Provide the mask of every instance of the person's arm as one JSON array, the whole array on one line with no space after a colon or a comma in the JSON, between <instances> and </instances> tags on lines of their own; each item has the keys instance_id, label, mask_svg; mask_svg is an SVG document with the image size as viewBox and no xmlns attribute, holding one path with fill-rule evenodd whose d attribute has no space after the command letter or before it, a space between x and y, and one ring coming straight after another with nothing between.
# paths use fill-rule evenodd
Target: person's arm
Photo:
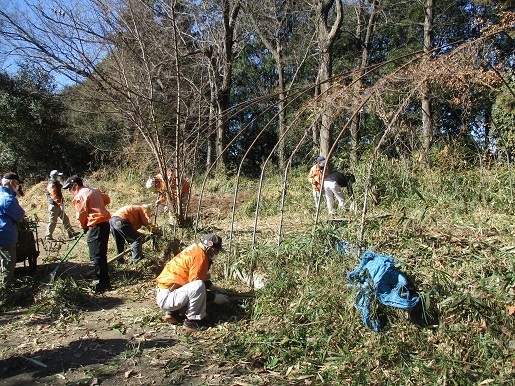
<instances>
[{"instance_id":1,"label":"person's arm","mask_svg":"<svg viewBox=\"0 0 515 386\"><path fill-rule=\"evenodd\" d=\"M101 193L99 194L101 194L104 205L106 205L110 204L110 198L108 194L106 193L99 192Z\"/></svg>"},{"instance_id":2,"label":"person's arm","mask_svg":"<svg viewBox=\"0 0 515 386\"><path fill-rule=\"evenodd\" d=\"M88 207L88 198L83 196L79 196L77 195L73 200L72 202L75 208L76 212L76 218L80 225L80 226L83 230L87 230L88 228L87 221L88 223L88 216L89 212Z\"/></svg>"},{"instance_id":3,"label":"person's arm","mask_svg":"<svg viewBox=\"0 0 515 386\"><path fill-rule=\"evenodd\" d=\"M55 184L51 183L50 182L47 186L47 191L48 191L50 196L55 203L60 206L62 205L62 203L57 193L57 188Z\"/></svg>"},{"instance_id":4,"label":"person's arm","mask_svg":"<svg viewBox=\"0 0 515 386\"><path fill-rule=\"evenodd\" d=\"M23 218L25 214L25 212L21 206L16 198L13 198L12 202L11 203L8 207L6 213L6 214L10 217L16 222L20 222Z\"/></svg>"}]
</instances>

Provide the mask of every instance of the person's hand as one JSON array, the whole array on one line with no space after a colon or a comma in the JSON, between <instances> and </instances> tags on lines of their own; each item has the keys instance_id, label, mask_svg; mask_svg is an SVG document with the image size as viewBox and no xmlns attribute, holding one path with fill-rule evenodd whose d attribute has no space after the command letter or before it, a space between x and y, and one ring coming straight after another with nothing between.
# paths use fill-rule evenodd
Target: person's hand
<instances>
[{"instance_id":1,"label":"person's hand","mask_svg":"<svg viewBox=\"0 0 515 386\"><path fill-rule=\"evenodd\" d=\"M222 305L220 304L225 304L229 303L229 298L225 295L217 293L215 296L214 303L217 304Z\"/></svg>"},{"instance_id":2,"label":"person's hand","mask_svg":"<svg viewBox=\"0 0 515 386\"><path fill-rule=\"evenodd\" d=\"M61 211L64 211L65 209L64 204L60 204L59 206Z\"/></svg>"},{"instance_id":3,"label":"person's hand","mask_svg":"<svg viewBox=\"0 0 515 386\"><path fill-rule=\"evenodd\" d=\"M221 293L224 291L221 288L215 285L211 285L209 289L211 291L216 294L217 293Z\"/></svg>"},{"instance_id":4,"label":"person's hand","mask_svg":"<svg viewBox=\"0 0 515 386\"><path fill-rule=\"evenodd\" d=\"M168 206L164 206L163 211L164 213L168 213L169 209Z\"/></svg>"}]
</instances>

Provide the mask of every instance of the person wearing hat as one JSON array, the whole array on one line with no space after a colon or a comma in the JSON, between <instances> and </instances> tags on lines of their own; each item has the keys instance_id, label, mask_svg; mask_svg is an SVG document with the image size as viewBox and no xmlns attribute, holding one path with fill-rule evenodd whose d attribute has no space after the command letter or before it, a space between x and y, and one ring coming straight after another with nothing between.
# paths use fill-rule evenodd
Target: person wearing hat
<instances>
[{"instance_id":1,"label":"person wearing hat","mask_svg":"<svg viewBox=\"0 0 515 386\"><path fill-rule=\"evenodd\" d=\"M205 322L206 312L206 302L212 301L217 304L224 304L229 302L228 296L220 293L220 288L213 285L208 278L208 270L218 254L222 250L222 239L215 234L207 234L201 238L200 242L192 244L174 257L167 263L160 275L156 278L157 286L156 303L165 313L164 320L178 325L178 311L184 308L186 318L183 323L185 329L190 332L202 331L208 328Z\"/></svg>"},{"instance_id":2,"label":"person wearing hat","mask_svg":"<svg viewBox=\"0 0 515 386\"><path fill-rule=\"evenodd\" d=\"M21 207L16 196L21 184L24 183L17 173L10 172L5 174L1 180L0 193L0 284L4 289L12 280L17 261L16 250L16 244L18 241L18 223L24 218L25 212Z\"/></svg>"},{"instance_id":3,"label":"person wearing hat","mask_svg":"<svg viewBox=\"0 0 515 386\"><path fill-rule=\"evenodd\" d=\"M166 193L166 184L161 173L149 178L146 182L146 188L155 190L159 194L155 203L156 206L161 205L165 206L165 210L167 210L166 204L167 200ZM191 185L186 179L181 177L180 182L181 186L180 193L180 201L183 214L186 209L190 191ZM167 175L168 183L172 193L172 197L174 201L174 205L178 204L177 191L176 176L175 172L168 170Z\"/></svg>"},{"instance_id":4,"label":"person wearing hat","mask_svg":"<svg viewBox=\"0 0 515 386\"><path fill-rule=\"evenodd\" d=\"M318 205L320 200L320 196L323 189L323 179L329 175L329 170L325 165L326 159L322 156L318 156L315 161L315 164L311 168L308 175L308 180L312 187L314 202L315 200L315 206L318 210ZM325 167L325 172L323 175L324 169Z\"/></svg>"},{"instance_id":5,"label":"person wearing hat","mask_svg":"<svg viewBox=\"0 0 515 386\"><path fill-rule=\"evenodd\" d=\"M64 174L57 170L53 170L49 174L50 178L46 187L46 194L48 203L49 221L46 229L45 238L47 240L53 240L53 234L59 217L62 221L69 238L73 238L79 235L79 232L75 232L72 227L68 216L64 210L64 204L62 190L62 186L58 178Z\"/></svg>"},{"instance_id":6,"label":"person wearing hat","mask_svg":"<svg viewBox=\"0 0 515 386\"><path fill-rule=\"evenodd\" d=\"M143 226L152 228L153 233L157 233L157 226L151 222L150 217L151 207L148 205L129 205L121 208L114 212L109 222L112 235L114 239L116 247L116 254L122 253L124 249L125 243L131 244L133 264L135 264L143 258L142 245L142 241L145 235L137 231Z\"/></svg>"},{"instance_id":7,"label":"person wearing hat","mask_svg":"<svg viewBox=\"0 0 515 386\"><path fill-rule=\"evenodd\" d=\"M111 289L110 279L108 271L107 256L108 243L110 232L109 220L111 216L105 206L110 203L110 197L106 194L97 189L84 186L82 178L75 174L67 179L62 188L69 190L73 197L72 203L75 207L77 220L84 232L88 233L87 241L89 252L89 257L95 268L95 291L100 293Z\"/></svg>"}]
</instances>

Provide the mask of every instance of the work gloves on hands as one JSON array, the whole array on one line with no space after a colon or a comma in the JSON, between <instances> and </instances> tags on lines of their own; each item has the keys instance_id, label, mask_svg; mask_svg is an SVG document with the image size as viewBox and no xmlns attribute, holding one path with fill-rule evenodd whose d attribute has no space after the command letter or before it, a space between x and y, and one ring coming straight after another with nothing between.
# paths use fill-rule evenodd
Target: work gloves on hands
<instances>
[{"instance_id":1,"label":"work gloves on hands","mask_svg":"<svg viewBox=\"0 0 515 386\"><path fill-rule=\"evenodd\" d=\"M230 303L229 302L229 298L225 295L218 293L216 293L214 301L214 303L219 305L224 304Z\"/></svg>"}]
</instances>

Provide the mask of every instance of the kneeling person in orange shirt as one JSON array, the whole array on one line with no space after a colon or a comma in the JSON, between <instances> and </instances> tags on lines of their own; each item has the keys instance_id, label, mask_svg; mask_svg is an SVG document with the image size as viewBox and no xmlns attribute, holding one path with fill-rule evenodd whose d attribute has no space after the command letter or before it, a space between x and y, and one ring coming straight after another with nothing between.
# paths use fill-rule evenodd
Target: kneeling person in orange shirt
<instances>
[{"instance_id":1,"label":"kneeling person in orange shirt","mask_svg":"<svg viewBox=\"0 0 515 386\"><path fill-rule=\"evenodd\" d=\"M110 224L111 233L114 239L116 247L116 254L122 253L126 242L131 244L133 264L135 264L143 258L142 243L144 236L145 235L137 231L143 226L150 227L154 233L157 231L157 226L150 221L150 206L130 205L121 208L111 215Z\"/></svg>"},{"instance_id":2,"label":"kneeling person in orange shirt","mask_svg":"<svg viewBox=\"0 0 515 386\"><path fill-rule=\"evenodd\" d=\"M214 234L207 234L201 238L200 242L191 245L178 254L168 262L156 280L158 288L156 298L157 305L165 311L165 316L171 323L179 323L172 313L186 307L184 328L191 332L206 330L208 326L205 322L207 301L213 301L217 304L229 303L228 297L220 293L220 288L215 286L208 280L208 270L218 254L222 249L222 239Z\"/></svg>"}]
</instances>

